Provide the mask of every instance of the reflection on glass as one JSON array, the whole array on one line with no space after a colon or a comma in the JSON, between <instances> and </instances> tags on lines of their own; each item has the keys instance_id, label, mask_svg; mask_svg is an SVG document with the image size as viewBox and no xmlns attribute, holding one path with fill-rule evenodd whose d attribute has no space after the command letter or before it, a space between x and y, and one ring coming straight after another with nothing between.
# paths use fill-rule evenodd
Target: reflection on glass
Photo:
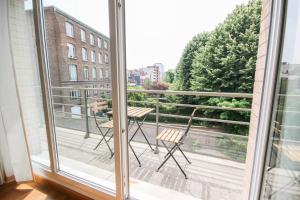
<instances>
[{"instance_id":1,"label":"reflection on glass","mask_svg":"<svg viewBox=\"0 0 300 200\"><path fill-rule=\"evenodd\" d=\"M84 1L62 1L44 0L44 9L46 37L49 66L55 125L56 138L59 166L59 170L93 183L115 190L114 165L114 153L111 116L106 113L111 110L111 92L110 63L103 63L98 60L98 54L105 54L110 55L109 44L106 50L97 41L110 43L108 21L108 0L103 0L91 1L89 4ZM103 77L100 72L106 71L107 75Z\"/></svg>"},{"instance_id":2,"label":"reflection on glass","mask_svg":"<svg viewBox=\"0 0 300 200\"><path fill-rule=\"evenodd\" d=\"M284 200L300 199L300 59L299 55L300 45L300 2L297 0L289 0L287 3L287 11L284 34L283 46L280 65L279 65L277 85L273 110L273 119L271 127L268 150L268 160L267 160L261 199Z\"/></svg>"}]
</instances>

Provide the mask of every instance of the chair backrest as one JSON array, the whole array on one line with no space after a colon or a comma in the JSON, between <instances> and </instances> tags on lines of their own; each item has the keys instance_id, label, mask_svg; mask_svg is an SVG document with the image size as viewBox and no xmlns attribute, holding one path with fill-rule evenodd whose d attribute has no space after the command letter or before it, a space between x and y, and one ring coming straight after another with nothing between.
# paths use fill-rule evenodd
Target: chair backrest
<instances>
[{"instance_id":1,"label":"chair backrest","mask_svg":"<svg viewBox=\"0 0 300 200\"><path fill-rule=\"evenodd\" d=\"M197 107L195 107L191 115L190 116L187 126L186 130L185 131L183 137L186 137L189 131L192 124L192 121L196 112L199 108Z\"/></svg>"},{"instance_id":2,"label":"chair backrest","mask_svg":"<svg viewBox=\"0 0 300 200\"><path fill-rule=\"evenodd\" d=\"M91 107L94 119L96 124L98 128L100 128L97 120L96 113L103 110L108 108L108 103L105 101L95 101L97 102L93 102L91 105Z\"/></svg>"},{"instance_id":3,"label":"chair backrest","mask_svg":"<svg viewBox=\"0 0 300 200\"><path fill-rule=\"evenodd\" d=\"M94 114L100 111L104 110L108 108L108 104L107 101L95 101L97 102L93 102L91 105L92 111Z\"/></svg>"}]
</instances>

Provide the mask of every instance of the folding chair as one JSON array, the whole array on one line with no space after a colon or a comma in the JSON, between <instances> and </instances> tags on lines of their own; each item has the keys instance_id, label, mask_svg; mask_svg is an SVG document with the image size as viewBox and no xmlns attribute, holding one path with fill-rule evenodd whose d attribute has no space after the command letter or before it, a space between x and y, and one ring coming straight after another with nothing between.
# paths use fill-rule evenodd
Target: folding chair
<instances>
[{"instance_id":1,"label":"folding chair","mask_svg":"<svg viewBox=\"0 0 300 200\"><path fill-rule=\"evenodd\" d=\"M156 139L161 141L163 145L167 150L168 153L165 155L164 160L157 169L157 173L165 163L172 157L176 164L184 175L187 180L187 175L179 164L177 160L175 159L174 154L178 149L190 165L191 163L182 150L181 151L180 145L182 145L184 140L186 137L190 129L192 121L193 118L195 113L199 108L195 108L192 113L188 122L188 124L186 129L183 133L182 131L178 129L166 128L158 135ZM171 143L169 147L165 144L167 143Z\"/></svg>"},{"instance_id":2,"label":"folding chair","mask_svg":"<svg viewBox=\"0 0 300 200\"><path fill-rule=\"evenodd\" d=\"M102 142L106 142L105 143L109 150L111 154L110 160L113 157L114 153L111 148L109 144L109 143L113 136L113 134L110 135L108 139L106 138L109 133L112 132L113 126L113 121L103 122L105 123L100 123L98 119L97 121L96 113L100 111L102 111L108 108L107 102L94 102L92 105L92 112L94 117L95 123L102 137L98 144L95 146L94 150L96 150ZM104 133L102 129L106 129L106 131Z\"/></svg>"}]
</instances>

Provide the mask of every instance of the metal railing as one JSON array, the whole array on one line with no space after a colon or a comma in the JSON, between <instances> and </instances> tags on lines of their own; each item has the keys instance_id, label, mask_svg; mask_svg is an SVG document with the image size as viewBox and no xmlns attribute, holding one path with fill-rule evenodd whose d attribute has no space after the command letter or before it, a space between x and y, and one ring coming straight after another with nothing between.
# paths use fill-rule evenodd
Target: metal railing
<instances>
[{"instance_id":1,"label":"metal railing","mask_svg":"<svg viewBox=\"0 0 300 200\"><path fill-rule=\"evenodd\" d=\"M159 110L163 106L172 106L184 108L189 108L198 107L202 109L225 111L252 112L250 108L242 108L205 105L198 105L185 103L169 102L163 102L167 96L182 96L205 97L239 98L252 99L252 94L246 93L233 93L211 92L180 91L160 90L140 90L128 89L126 93L130 94L141 93L151 95L145 100L128 100L128 104L140 104L152 106L156 110L149 116L153 116L155 121L151 123L156 126L156 136L159 132L159 127L164 126L168 126L171 124L159 122L161 118L182 119L189 119L188 115L164 113ZM76 106L81 108L79 113L73 113L65 110L61 111L57 110L56 112L64 115L64 117L72 115L70 117L78 115L85 118L85 137L88 138L91 131L90 128L89 104L98 100L105 100L111 102L111 89L107 88L95 88L73 87L52 87L53 99L53 106L71 107ZM211 123L220 123L244 126L249 126L249 121L239 121L235 120L201 117L194 117L195 122L196 121ZM73 90L79 90L81 95L75 98L75 100L71 100L70 93ZM156 147L156 151L158 152L158 143L157 139L155 143ZM180 124L176 124L177 126L181 126ZM244 139L248 137L245 135ZM84 112L81 111L82 108Z\"/></svg>"}]
</instances>

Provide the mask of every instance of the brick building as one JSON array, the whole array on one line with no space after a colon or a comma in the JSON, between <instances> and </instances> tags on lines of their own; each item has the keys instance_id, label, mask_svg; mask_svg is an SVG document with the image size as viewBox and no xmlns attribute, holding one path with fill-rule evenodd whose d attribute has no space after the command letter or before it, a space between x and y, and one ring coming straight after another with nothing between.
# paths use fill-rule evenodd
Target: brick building
<instances>
[{"instance_id":1,"label":"brick building","mask_svg":"<svg viewBox=\"0 0 300 200\"><path fill-rule=\"evenodd\" d=\"M75 88L111 88L110 50L110 42L108 37L59 9L55 7L45 7L45 20L46 36L51 80L51 84L53 88L54 102L57 103L56 108L61 108L67 112L76 109L63 104L82 104L83 91ZM87 92L87 96L98 96L100 95L98 90L91 90ZM55 87L72 87L72 89L55 89ZM76 108L78 114L82 113L79 105ZM60 102L64 106L59 106Z\"/></svg>"}]
</instances>

